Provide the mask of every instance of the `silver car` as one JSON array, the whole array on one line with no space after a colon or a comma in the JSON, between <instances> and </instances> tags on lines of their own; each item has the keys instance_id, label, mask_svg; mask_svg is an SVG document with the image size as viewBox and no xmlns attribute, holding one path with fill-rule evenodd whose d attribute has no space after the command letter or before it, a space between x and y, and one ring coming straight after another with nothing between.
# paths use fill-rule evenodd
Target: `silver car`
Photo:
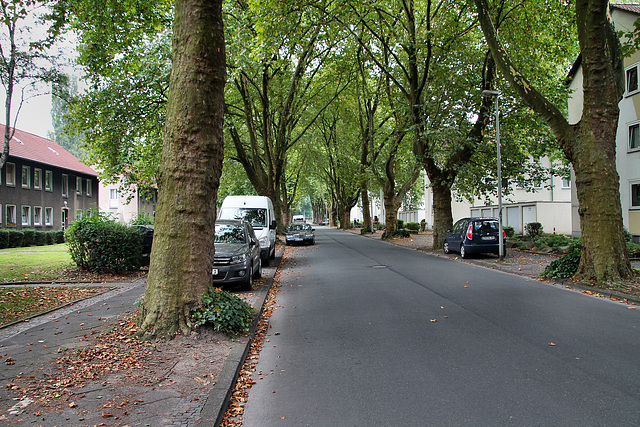
<instances>
[{"instance_id":1,"label":"silver car","mask_svg":"<svg viewBox=\"0 0 640 427\"><path fill-rule=\"evenodd\" d=\"M215 238L214 245L215 251L212 275L213 286L240 285L242 290L253 290L253 280L260 279L262 272L262 267L259 242L250 224L243 220L217 220L215 224Z\"/></svg>"}]
</instances>

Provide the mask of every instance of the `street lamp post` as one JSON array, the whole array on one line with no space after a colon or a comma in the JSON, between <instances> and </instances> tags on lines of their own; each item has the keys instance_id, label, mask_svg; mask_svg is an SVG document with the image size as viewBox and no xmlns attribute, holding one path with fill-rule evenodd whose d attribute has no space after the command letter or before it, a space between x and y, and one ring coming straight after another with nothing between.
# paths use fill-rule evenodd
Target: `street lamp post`
<instances>
[{"instance_id":1,"label":"street lamp post","mask_svg":"<svg viewBox=\"0 0 640 427\"><path fill-rule=\"evenodd\" d=\"M496 134L497 156L497 172L498 202L499 238L499 258L502 262L504 258L504 243L503 230L502 207L502 188L501 165L501 146L500 137L499 106L499 102L500 92L492 90L485 90L481 93L483 97L495 97Z\"/></svg>"}]
</instances>

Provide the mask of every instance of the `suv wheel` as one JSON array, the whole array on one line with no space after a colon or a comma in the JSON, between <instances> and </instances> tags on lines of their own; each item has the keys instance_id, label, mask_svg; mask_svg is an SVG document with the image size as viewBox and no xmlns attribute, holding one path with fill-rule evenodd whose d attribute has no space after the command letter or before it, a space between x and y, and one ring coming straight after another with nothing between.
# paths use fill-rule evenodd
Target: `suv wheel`
<instances>
[{"instance_id":1,"label":"suv wheel","mask_svg":"<svg viewBox=\"0 0 640 427\"><path fill-rule=\"evenodd\" d=\"M444 252L445 254L449 254L450 252L449 244L446 240L444 243L444 248L443 246Z\"/></svg>"},{"instance_id":2,"label":"suv wheel","mask_svg":"<svg viewBox=\"0 0 640 427\"><path fill-rule=\"evenodd\" d=\"M252 266L247 275L247 277L246 281L242 284L242 288L240 288L244 291L252 291L253 289L253 274L252 272L253 266Z\"/></svg>"}]
</instances>

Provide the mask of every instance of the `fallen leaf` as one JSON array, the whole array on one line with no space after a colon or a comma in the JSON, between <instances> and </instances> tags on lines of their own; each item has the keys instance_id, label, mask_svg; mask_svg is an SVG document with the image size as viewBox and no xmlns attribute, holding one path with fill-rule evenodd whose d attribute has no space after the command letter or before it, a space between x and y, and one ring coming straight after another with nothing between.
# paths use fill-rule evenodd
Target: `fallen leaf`
<instances>
[{"instance_id":1,"label":"fallen leaf","mask_svg":"<svg viewBox=\"0 0 640 427\"><path fill-rule=\"evenodd\" d=\"M552 342L551 342L547 345L552 346L556 346L556 344Z\"/></svg>"}]
</instances>

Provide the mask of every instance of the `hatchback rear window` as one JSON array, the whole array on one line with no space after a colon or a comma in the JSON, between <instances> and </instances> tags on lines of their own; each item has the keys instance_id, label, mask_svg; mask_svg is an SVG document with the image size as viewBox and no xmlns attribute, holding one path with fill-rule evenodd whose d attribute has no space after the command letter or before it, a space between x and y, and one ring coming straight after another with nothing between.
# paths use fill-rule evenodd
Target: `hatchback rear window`
<instances>
[{"instance_id":1,"label":"hatchback rear window","mask_svg":"<svg viewBox=\"0 0 640 427\"><path fill-rule=\"evenodd\" d=\"M473 232L481 232L485 233L492 232L497 232L498 230L498 222L496 221L492 221L486 220L488 221L474 221L473 224Z\"/></svg>"}]
</instances>

